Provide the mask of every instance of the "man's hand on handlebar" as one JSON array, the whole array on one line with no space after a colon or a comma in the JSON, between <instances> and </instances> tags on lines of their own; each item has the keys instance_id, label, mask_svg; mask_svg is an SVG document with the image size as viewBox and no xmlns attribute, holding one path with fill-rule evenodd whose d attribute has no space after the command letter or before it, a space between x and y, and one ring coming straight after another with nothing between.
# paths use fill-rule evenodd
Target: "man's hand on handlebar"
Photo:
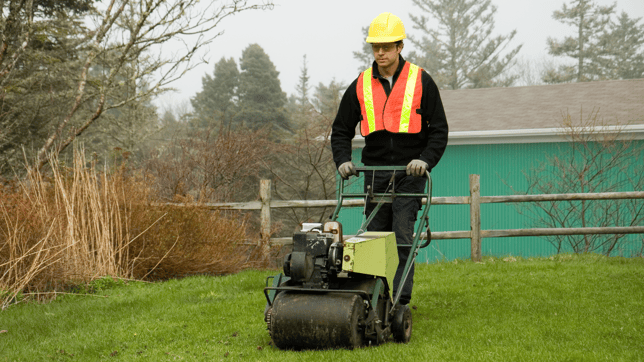
<instances>
[{"instance_id":1,"label":"man's hand on handlebar","mask_svg":"<svg viewBox=\"0 0 644 362\"><path fill-rule=\"evenodd\" d=\"M413 159L407 166L406 171L407 175L418 177L424 176L427 170L428 164L425 162L419 159Z\"/></svg>"},{"instance_id":2,"label":"man's hand on handlebar","mask_svg":"<svg viewBox=\"0 0 644 362\"><path fill-rule=\"evenodd\" d=\"M352 175L357 175L356 169L354 163L350 161L349 161L342 164L338 167L338 171L341 177L346 180L347 179Z\"/></svg>"}]
</instances>

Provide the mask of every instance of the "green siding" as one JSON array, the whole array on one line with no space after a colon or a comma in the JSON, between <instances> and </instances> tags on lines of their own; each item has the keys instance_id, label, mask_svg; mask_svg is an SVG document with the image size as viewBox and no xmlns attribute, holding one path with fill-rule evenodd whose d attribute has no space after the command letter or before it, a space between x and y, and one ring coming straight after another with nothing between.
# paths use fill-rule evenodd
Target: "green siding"
<instances>
[{"instance_id":1,"label":"green siding","mask_svg":"<svg viewBox=\"0 0 644 362\"><path fill-rule=\"evenodd\" d=\"M527 183L524 173L540 161L544 161L547 154L557 154L567 147L567 143L531 143L525 144L470 145L448 146L440 164L432 170L433 188L433 196L469 196L469 174L480 174L481 196L509 195L514 194L513 190L526 191ZM503 256L510 255L527 257L552 255L557 251L544 237L515 237L511 238L485 238L482 242L482 255ZM510 204L481 204L481 226L483 230L498 229L516 229L532 227L531 220L517 212L517 206ZM430 210L430 226L433 231L454 231L469 230L469 205L433 205ZM437 260L465 259L470 257L470 239L433 241L428 248L421 250L417 260L421 262L431 262ZM345 234L355 234L363 219L362 208L342 209L339 219L343 224ZM615 254L631 254L642 246L641 235L630 236L632 246ZM351 183L355 190L362 190L362 180L352 178ZM360 149L355 149L353 160L360 160Z\"/></svg>"}]
</instances>

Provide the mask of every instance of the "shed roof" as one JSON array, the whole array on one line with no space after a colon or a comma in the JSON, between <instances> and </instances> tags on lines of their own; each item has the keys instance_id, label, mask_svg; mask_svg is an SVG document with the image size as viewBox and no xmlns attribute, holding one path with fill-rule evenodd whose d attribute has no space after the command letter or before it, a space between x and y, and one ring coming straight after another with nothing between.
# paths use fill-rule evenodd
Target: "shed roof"
<instances>
[{"instance_id":1,"label":"shed roof","mask_svg":"<svg viewBox=\"0 0 644 362\"><path fill-rule=\"evenodd\" d=\"M557 128L562 126L563 114L569 113L574 121L584 119L592 112L596 112L608 125L644 124L644 79L603 81L549 85L495 88L442 90L441 95L451 132L460 132Z\"/></svg>"}]
</instances>

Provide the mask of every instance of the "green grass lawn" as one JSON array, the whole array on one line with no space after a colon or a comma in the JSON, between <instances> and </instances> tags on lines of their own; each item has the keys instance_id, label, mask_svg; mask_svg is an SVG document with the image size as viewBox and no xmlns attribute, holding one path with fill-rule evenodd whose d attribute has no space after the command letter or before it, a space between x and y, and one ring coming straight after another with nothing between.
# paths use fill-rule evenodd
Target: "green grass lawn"
<instances>
[{"instance_id":1,"label":"green grass lawn","mask_svg":"<svg viewBox=\"0 0 644 362\"><path fill-rule=\"evenodd\" d=\"M483 264L466 261L448 262L418 266L412 303L414 325L411 343L404 345L393 343L351 351L339 350L292 352L279 350L272 346L263 321L264 299L262 290L265 277L275 272L249 271L225 277L194 277L160 283L131 283L100 288L93 296L67 295L47 304L18 304L0 314L0 350L0 361L92 361L96 360L199 361L383 361L644 361L644 259L607 258L595 255L577 256L563 255L547 259L517 260L484 258Z\"/></svg>"}]
</instances>

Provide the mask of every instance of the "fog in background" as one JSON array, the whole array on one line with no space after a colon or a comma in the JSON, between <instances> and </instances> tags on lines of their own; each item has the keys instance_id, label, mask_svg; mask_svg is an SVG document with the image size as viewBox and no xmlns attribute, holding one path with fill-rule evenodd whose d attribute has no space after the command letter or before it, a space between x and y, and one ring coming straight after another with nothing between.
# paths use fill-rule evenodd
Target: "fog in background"
<instances>
[{"instance_id":1,"label":"fog in background","mask_svg":"<svg viewBox=\"0 0 644 362\"><path fill-rule=\"evenodd\" d=\"M274 0L275 6L273 10L243 12L224 20L219 29L225 32L201 56L210 63L198 66L172 85L178 91L166 94L158 99L156 103L161 109L176 108L189 108L189 99L202 89L201 79L205 73L212 74L216 62L223 57L233 57L238 63L243 49L253 43L259 44L269 56L279 72L282 90L290 95L294 93L302 65L304 55L306 55L310 85L314 86L321 82L327 84L332 78L347 84L357 77L359 64L352 52L360 50L364 42L362 28L369 25L372 19L382 12L390 12L400 17L405 25L407 34L419 33L413 28L409 14L421 15L420 9L409 0L394 2L387 0L326 0L322 1ZM547 37L561 38L574 33L575 29L553 19L551 15L569 1L559 0L492 0L492 4L497 7L494 35L505 35L516 29L517 33L509 47L524 44L516 59L520 62L530 60L533 64L546 61L563 62L561 58L555 59L547 54ZM644 17L644 0L596 0L597 5L609 5L616 3L615 13L619 15L623 10L632 18ZM406 41L403 56L414 48L410 41Z\"/></svg>"}]
</instances>

